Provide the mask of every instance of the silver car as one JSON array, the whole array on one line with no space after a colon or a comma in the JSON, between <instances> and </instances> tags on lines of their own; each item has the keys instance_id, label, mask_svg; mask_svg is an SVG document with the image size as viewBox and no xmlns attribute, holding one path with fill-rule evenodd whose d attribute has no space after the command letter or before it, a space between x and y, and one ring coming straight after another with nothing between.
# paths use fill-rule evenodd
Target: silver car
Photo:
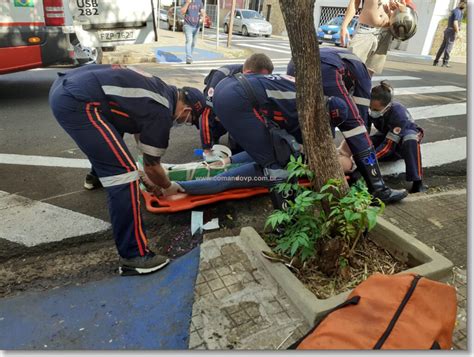
<instances>
[{"instance_id":1,"label":"silver car","mask_svg":"<svg viewBox=\"0 0 474 357\"><path fill-rule=\"evenodd\" d=\"M256 11L252 10L240 9L236 9L234 13L233 26L233 31L231 32L236 32L240 33L244 36L257 35L263 35L266 37L270 37L272 33L272 26L269 22L265 20L263 16ZM226 16L224 20L224 32L228 33L229 29L230 15L230 11Z\"/></svg>"}]
</instances>

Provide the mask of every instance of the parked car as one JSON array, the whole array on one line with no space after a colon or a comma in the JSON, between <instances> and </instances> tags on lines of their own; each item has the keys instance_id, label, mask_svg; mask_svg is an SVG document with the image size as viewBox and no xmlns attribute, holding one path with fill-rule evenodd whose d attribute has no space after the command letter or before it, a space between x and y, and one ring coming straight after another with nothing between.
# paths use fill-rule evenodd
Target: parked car
<instances>
[{"instance_id":1,"label":"parked car","mask_svg":"<svg viewBox=\"0 0 474 357\"><path fill-rule=\"evenodd\" d=\"M166 10L162 9L160 9L159 16L160 21L164 21L167 22L168 20L168 12Z\"/></svg>"},{"instance_id":2,"label":"parked car","mask_svg":"<svg viewBox=\"0 0 474 357\"><path fill-rule=\"evenodd\" d=\"M184 16L181 13L181 6L176 7L176 31L183 31L184 20ZM167 13L168 30L172 30L173 29L174 17L174 7L170 7ZM212 21L210 17L206 14L204 21L204 26L209 29L212 25ZM200 21L200 27L202 24L202 18Z\"/></svg>"},{"instance_id":3,"label":"parked car","mask_svg":"<svg viewBox=\"0 0 474 357\"><path fill-rule=\"evenodd\" d=\"M244 36L257 35L262 35L266 37L270 37L272 32L272 26L269 22L265 20L263 16L256 11L252 10L236 9L234 13L233 26L232 32L236 32L240 33ZM224 20L224 32L228 33L229 29L230 17L230 11L226 16Z\"/></svg>"},{"instance_id":4,"label":"parked car","mask_svg":"<svg viewBox=\"0 0 474 357\"><path fill-rule=\"evenodd\" d=\"M340 46L340 32L342 23L344 19L345 14L338 14L335 18L331 19L328 23L320 26L317 31L318 38L320 44L324 42L334 44L337 46ZM347 29L349 35L351 39L358 23L358 16L355 16L349 24Z\"/></svg>"},{"instance_id":5,"label":"parked car","mask_svg":"<svg viewBox=\"0 0 474 357\"><path fill-rule=\"evenodd\" d=\"M183 29L184 21L184 17L181 13L181 6L176 7L176 25L175 30L180 31L184 30ZM168 29L171 30L173 29L174 25L175 7L173 6L171 7L170 7L167 14L168 18L167 20L168 22Z\"/></svg>"}]
</instances>

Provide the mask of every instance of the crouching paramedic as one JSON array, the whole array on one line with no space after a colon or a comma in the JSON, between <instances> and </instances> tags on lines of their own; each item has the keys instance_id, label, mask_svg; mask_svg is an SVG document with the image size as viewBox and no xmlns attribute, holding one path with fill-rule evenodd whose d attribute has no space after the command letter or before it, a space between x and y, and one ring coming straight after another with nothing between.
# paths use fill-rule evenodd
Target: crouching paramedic
<instances>
[{"instance_id":1,"label":"crouching paramedic","mask_svg":"<svg viewBox=\"0 0 474 357\"><path fill-rule=\"evenodd\" d=\"M213 194L222 192L230 189L260 187L270 187L275 184L264 175L264 171L262 166L258 165L248 153L244 151L233 156L224 159L220 162L211 163L211 166L217 167L223 164L240 164L240 166L232 168L225 172L208 179L202 180L180 181L177 182L187 194L196 195ZM333 130L339 124L343 129L345 126L344 122L347 115L348 109L344 101L336 97L331 97L327 99L327 108L331 119L330 123ZM354 165L350 155L346 155L340 154L338 159L345 172L352 173ZM300 132L296 135L300 137Z\"/></svg>"},{"instance_id":2,"label":"crouching paramedic","mask_svg":"<svg viewBox=\"0 0 474 357\"><path fill-rule=\"evenodd\" d=\"M204 150L204 156L206 160L211 162L217 159L213 154L211 149L213 145L219 143L219 138L226 134L227 132L216 116L213 110L213 97L215 89L218 83L228 76L232 76L237 73L247 73L272 74L274 67L272 61L268 56L262 53L256 53L247 58L243 65L239 64L234 64L226 65L216 69L211 70L204 80L205 87L204 92L206 99L206 107L201 118L199 128L202 147ZM235 143L231 137L229 137L229 143L234 154L243 151Z\"/></svg>"},{"instance_id":3,"label":"crouching paramedic","mask_svg":"<svg viewBox=\"0 0 474 357\"><path fill-rule=\"evenodd\" d=\"M413 182L410 193L422 192L426 191L426 187L422 184L422 178L423 174L420 144L423 137L423 131L413 120L406 107L399 103L393 101L393 88L386 82L382 80L381 84L372 89L372 94L370 116L370 120L374 125L378 132L371 136L372 141L376 149L376 156L379 161L386 161L402 159L405 161L406 171L406 180Z\"/></svg>"},{"instance_id":4,"label":"crouching paramedic","mask_svg":"<svg viewBox=\"0 0 474 357\"><path fill-rule=\"evenodd\" d=\"M150 273L158 270L166 265L170 260L166 257L154 254L149 248L140 209L139 190L139 176L135 162L120 134L126 133L139 134L139 147L144 154L145 171L150 180L168 194L179 191L177 185L170 182L160 164L160 159L168 146L170 128L176 123L191 121L198 118L205 106L205 99L198 89L185 87L181 89L166 84L158 78L137 69L106 65L89 65L63 74L54 82L49 95L50 106L58 122L87 156L101 183L107 190L109 210L115 242L120 256L119 263L119 270L122 275L130 275Z\"/></svg>"},{"instance_id":5,"label":"crouching paramedic","mask_svg":"<svg viewBox=\"0 0 474 357\"><path fill-rule=\"evenodd\" d=\"M324 95L341 99L339 103L347 108L346 114L338 119L333 119L332 125L339 127L351 151L358 170L363 177L372 195L386 203L399 201L407 196L406 190L395 190L388 187L383 180L377 160L374 147L367 131L369 126L368 111L370 103L371 79L366 67L358 57L346 50L327 48L320 48L322 80ZM291 72L290 65L287 71Z\"/></svg>"},{"instance_id":6,"label":"crouching paramedic","mask_svg":"<svg viewBox=\"0 0 474 357\"><path fill-rule=\"evenodd\" d=\"M294 139L295 151L300 148L302 141L296 106L296 95L294 82L278 75L263 75L250 74L230 77L222 80L215 89L213 101L214 105L214 111L224 127L234 139L255 162L246 164L246 176L255 176L259 186L273 186L287 179L288 173L285 169L287 162L283 162L277 155L268 125L269 121L284 129ZM270 194L275 208L282 208L285 204L285 198L273 189ZM241 76L249 88L244 88L242 81Z\"/></svg>"}]
</instances>

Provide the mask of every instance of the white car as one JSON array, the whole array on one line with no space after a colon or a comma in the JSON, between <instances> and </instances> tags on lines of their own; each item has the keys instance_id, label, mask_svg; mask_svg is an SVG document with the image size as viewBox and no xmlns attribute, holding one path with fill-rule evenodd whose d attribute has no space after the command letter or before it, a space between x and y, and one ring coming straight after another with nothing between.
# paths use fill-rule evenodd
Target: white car
<instances>
[{"instance_id":1,"label":"white car","mask_svg":"<svg viewBox=\"0 0 474 357\"><path fill-rule=\"evenodd\" d=\"M162 22L163 21L167 22L168 20L168 12L166 10L162 9L160 9L159 12L159 18Z\"/></svg>"},{"instance_id":2,"label":"white car","mask_svg":"<svg viewBox=\"0 0 474 357\"><path fill-rule=\"evenodd\" d=\"M256 35L262 35L266 37L270 37L272 33L272 26L269 22L265 20L263 16L256 11L252 10L240 9L236 9L234 13L233 26L232 32L236 32L240 33L245 36ZM224 20L224 32L228 33L229 29L230 17L230 11L226 16Z\"/></svg>"}]
</instances>

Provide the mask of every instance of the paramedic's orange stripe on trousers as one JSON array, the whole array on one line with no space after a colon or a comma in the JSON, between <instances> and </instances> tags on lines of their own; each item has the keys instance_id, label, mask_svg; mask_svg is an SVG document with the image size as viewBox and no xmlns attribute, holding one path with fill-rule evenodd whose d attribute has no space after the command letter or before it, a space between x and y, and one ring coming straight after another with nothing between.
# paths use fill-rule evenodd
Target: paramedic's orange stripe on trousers
<instances>
[{"instance_id":1,"label":"paramedic's orange stripe on trousers","mask_svg":"<svg viewBox=\"0 0 474 357\"><path fill-rule=\"evenodd\" d=\"M87 103L86 106L86 112L89 120L93 125L97 129L108 145L121 165L125 168L127 172L131 172L132 170L136 169L134 164L132 163L132 168L126 165L119 153L114 146L114 142L118 146L130 164L130 159L119 143L112 131L105 123L101 118L99 113L97 107L100 103ZM134 193L133 190L133 185L130 186L131 192L131 197L134 219L135 237L139 251L140 255L142 256L145 254L142 241L143 237L140 236L138 226L139 218L140 212L137 212L137 200L139 200L138 192ZM109 138L104 130L100 127L99 123L102 124L112 137L113 141ZM96 116L97 121L95 121L92 115L91 110L92 105L94 112ZM143 241L146 242L146 239Z\"/></svg>"}]
</instances>

